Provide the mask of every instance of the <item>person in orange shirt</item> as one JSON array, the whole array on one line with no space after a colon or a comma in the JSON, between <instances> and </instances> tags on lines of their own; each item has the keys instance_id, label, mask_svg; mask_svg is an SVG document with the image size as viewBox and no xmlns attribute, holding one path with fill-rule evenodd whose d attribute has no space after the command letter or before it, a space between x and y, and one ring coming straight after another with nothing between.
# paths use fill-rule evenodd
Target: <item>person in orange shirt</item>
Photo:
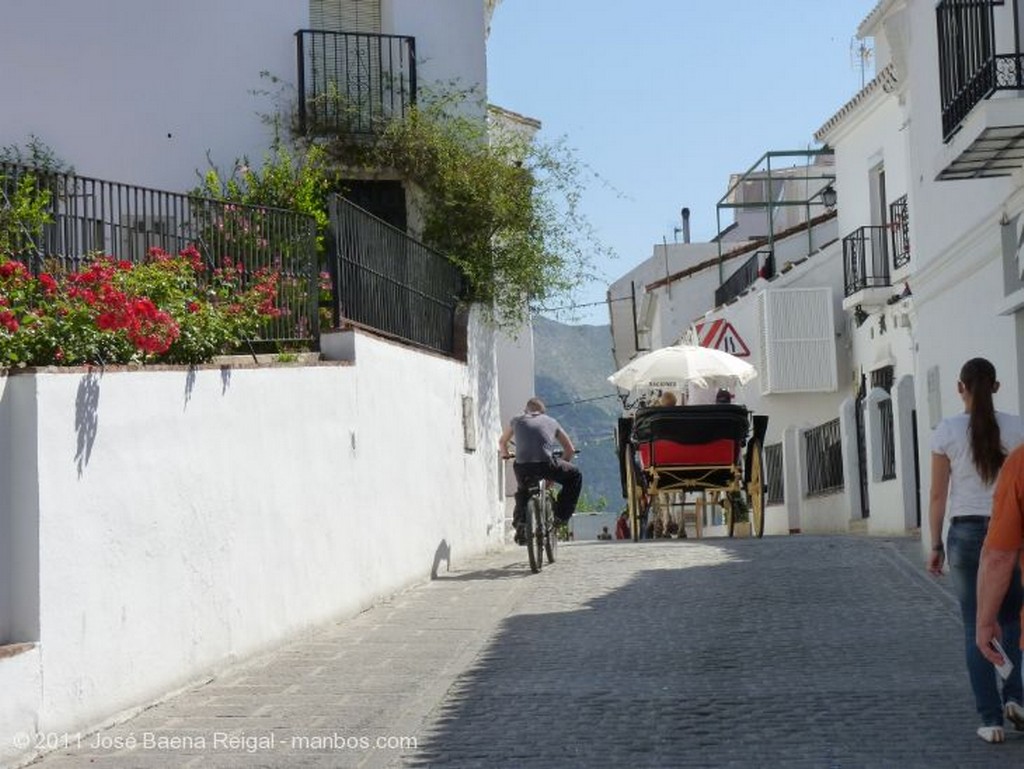
<instances>
[{"instance_id":1,"label":"person in orange shirt","mask_svg":"<svg viewBox=\"0 0 1024 769\"><path fill-rule=\"evenodd\" d=\"M976 643L982 654L993 664L1001 664L1004 658L989 644L992 639L1001 639L1002 635L997 616L1002 601L1009 588L1014 568L1021 559L1022 546L1024 542L1024 443L1007 456L999 475L994 493L992 513L980 560L977 588ZM1013 675L1021 676L1021 671L1013 671Z\"/></svg>"}]
</instances>

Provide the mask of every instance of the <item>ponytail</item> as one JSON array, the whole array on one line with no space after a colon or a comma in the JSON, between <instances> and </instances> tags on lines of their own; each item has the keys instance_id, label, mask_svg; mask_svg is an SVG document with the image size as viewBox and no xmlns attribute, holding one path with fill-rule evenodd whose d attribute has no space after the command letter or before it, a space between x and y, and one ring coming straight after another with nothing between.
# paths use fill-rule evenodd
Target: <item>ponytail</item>
<instances>
[{"instance_id":1,"label":"ponytail","mask_svg":"<svg viewBox=\"0 0 1024 769\"><path fill-rule=\"evenodd\" d=\"M996 417L992 396L996 386L996 370L992 363L983 358L973 358L963 365L959 378L961 384L971 396L968 433L974 466L985 484L993 484L1007 454L1002 447L999 424Z\"/></svg>"}]
</instances>

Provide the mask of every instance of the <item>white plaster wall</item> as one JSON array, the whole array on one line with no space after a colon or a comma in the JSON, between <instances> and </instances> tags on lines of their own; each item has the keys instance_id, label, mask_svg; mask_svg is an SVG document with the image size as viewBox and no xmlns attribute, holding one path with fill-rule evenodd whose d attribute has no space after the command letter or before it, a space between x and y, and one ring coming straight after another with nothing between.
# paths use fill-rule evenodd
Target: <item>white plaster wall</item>
<instances>
[{"instance_id":1,"label":"white plaster wall","mask_svg":"<svg viewBox=\"0 0 1024 769\"><path fill-rule=\"evenodd\" d=\"M294 31L309 24L307 0L181 0L172 4L153 0L106 0L100 4L66 0L48 0L36 3L6 3L0 33L0 70L18 75L0 78L0 101L20 107L6 112L0 127L0 145L22 144L33 132L83 175L182 191L197 184L196 169L207 170L206 151L228 173L236 157L247 154L258 163L271 135L255 113L271 111L271 102L250 92L271 87L259 75L264 69L294 84L296 72Z\"/></svg>"},{"instance_id":2,"label":"white plaster wall","mask_svg":"<svg viewBox=\"0 0 1024 769\"><path fill-rule=\"evenodd\" d=\"M207 171L207 152L224 173L230 173L235 159L247 155L258 165L273 135L259 117L276 111L276 97L252 93L279 89L259 74L264 71L283 80L285 99L294 102L296 76L295 31L309 26L308 0L105 0L100 4L68 0L38 2L5 4L0 32L0 71L18 75L0 78L0 102L19 106L6 111L0 125L0 146L23 145L34 133L82 175L183 192L197 184L196 170ZM394 0L384 3L382 24L385 32L416 36L419 81L423 85L457 78L462 85L479 85L481 115L486 98L483 0Z\"/></svg>"},{"instance_id":3,"label":"white plaster wall","mask_svg":"<svg viewBox=\"0 0 1024 769\"><path fill-rule=\"evenodd\" d=\"M869 171L880 163L884 165L887 204L907 193L907 157L905 111L900 105L896 96L879 93L869 100L866 106L847 119L826 138L835 148L836 189L838 202L839 236L844 237L860 227L876 223L872 219Z\"/></svg>"},{"instance_id":4,"label":"white plaster wall","mask_svg":"<svg viewBox=\"0 0 1024 769\"><path fill-rule=\"evenodd\" d=\"M930 534L927 512L927 503L930 484L930 434L938 420L962 411L963 406L955 388L960 368L966 360L978 356L987 358L995 365L1002 387L993 400L997 409L1017 413L1020 394L1020 384L1016 378L1018 352L1013 317L996 315L994 307L1002 295L1002 272L994 241L986 234L983 239L959 251L959 259L949 263L947 273L931 273L936 278L941 277L943 284L939 289L933 281L917 283L924 287L915 296L916 317L914 329L917 345L916 401L918 405L919 465L921 473L922 517L922 538L928 542ZM940 413L932 414L929 405L927 373L937 366Z\"/></svg>"},{"instance_id":5,"label":"white plaster wall","mask_svg":"<svg viewBox=\"0 0 1024 769\"><path fill-rule=\"evenodd\" d=\"M12 608L11 584L12 558L11 538L12 514L11 503L9 494L0 491L0 645L14 642L11 636L12 620L11 614ZM9 377L0 373L0 490L10 489L10 469L12 462L12 452L17 448L12 445L11 418L9 400L12 397L8 389Z\"/></svg>"},{"instance_id":6,"label":"white plaster wall","mask_svg":"<svg viewBox=\"0 0 1024 769\"><path fill-rule=\"evenodd\" d=\"M879 403L891 399L881 388L875 388L869 392L865 401L865 425L867 438L868 482L870 505L870 514L868 522L869 531L873 533L901 533L906 530L902 490L899 477L882 481L882 432L881 434Z\"/></svg>"},{"instance_id":7,"label":"white plaster wall","mask_svg":"<svg viewBox=\"0 0 1024 769\"><path fill-rule=\"evenodd\" d=\"M475 397L478 446L494 446L498 428L493 332L477 324L470 335L475 352L467 365L358 334L354 340L355 364L276 368L42 373L15 377L15 384L38 390L40 651L43 686L37 729L52 732L86 727L322 622L356 613L379 597L428 576L439 558L462 558L500 544L502 514L493 451L464 451L462 396ZM34 579L31 571L14 574L15 590ZM32 463L16 458L16 472Z\"/></svg>"},{"instance_id":8,"label":"white plaster wall","mask_svg":"<svg viewBox=\"0 0 1024 769\"><path fill-rule=\"evenodd\" d=\"M24 752L12 744L11 737L16 734L33 735L38 728L37 720L42 689L42 673L40 651L37 646L8 657L0 657L0 691L3 695L0 699L0 764Z\"/></svg>"},{"instance_id":9,"label":"white plaster wall","mask_svg":"<svg viewBox=\"0 0 1024 769\"><path fill-rule=\"evenodd\" d=\"M519 331L517 337L507 333L499 334L497 340L497 367L500 374L498 389L499 399L500 424L504 427L510 423L512 417L522 412L527 400L535 395L535 381L534 350L532 324L527 323ZM511 498L516 490L516 482L510 463L504 463L502 471L504 476L503 487L503 496ZM482 448L497 457L497 446L496 442ZM515 502L509 499L507 515L511 516L511 506Z\"/></svg>"},{"instance_id":10,"label":"white plaster wall","mask_svg":"<svg viewBox=\"0 0 1024 769\"><path fill-rule=\"evenodd\" d=\"M385 0L382 4L382 25L388 33L416 36L417 54L417 76L422 78L421 84L427 85L454 82L458 89L474 89L479 100L475 105L481 118L486 114L487 95L486 44L487 19L483 0Z\"/></svg>"}]
</instances>

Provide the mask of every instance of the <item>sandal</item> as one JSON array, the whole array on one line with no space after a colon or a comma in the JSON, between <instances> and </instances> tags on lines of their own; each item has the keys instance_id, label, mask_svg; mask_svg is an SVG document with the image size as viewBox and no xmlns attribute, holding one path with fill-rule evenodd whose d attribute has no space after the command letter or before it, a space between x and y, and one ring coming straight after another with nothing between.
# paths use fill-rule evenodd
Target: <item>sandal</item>
<instances>
[{"instance_id":1,"label":"sandal","mask_svg":"<svg viewBox=\"0 0 1024 769\"><path fill-rule=\"evenodd\" d=\"M977 735L983 740L989 743L1003 743L1005 739L1004 729L1000 726L982 726L977 729Z\"/></svg>"}]
</instances>

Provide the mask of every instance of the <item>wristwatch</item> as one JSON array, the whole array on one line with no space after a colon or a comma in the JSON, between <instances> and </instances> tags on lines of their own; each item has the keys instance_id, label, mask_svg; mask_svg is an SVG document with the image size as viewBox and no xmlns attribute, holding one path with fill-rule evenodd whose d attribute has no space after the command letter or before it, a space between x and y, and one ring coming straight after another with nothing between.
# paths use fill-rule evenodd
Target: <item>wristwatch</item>
<instances>
[{"instance_id":1,"label":"wristwatch","mask_svg":"<svg viewBox=\"0 0 1024 769\"><path fill-rule=\"evenodd\" d=\"M932 547L932 551L938 553L944 552L944 547L943 543L940 542Z\"/></svg>"}]
</instances>

